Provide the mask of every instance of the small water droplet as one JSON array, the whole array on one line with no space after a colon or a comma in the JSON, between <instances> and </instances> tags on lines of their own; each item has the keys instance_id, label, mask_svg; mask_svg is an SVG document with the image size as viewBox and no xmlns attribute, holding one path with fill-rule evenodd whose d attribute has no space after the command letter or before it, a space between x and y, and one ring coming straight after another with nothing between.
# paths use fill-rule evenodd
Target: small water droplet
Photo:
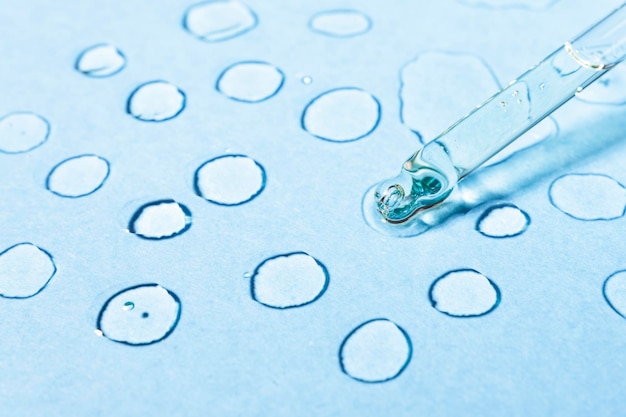
<instances>
[{"instance_id":1,"label":"small water droplet","mask_svg":"<svg viewBox=\"0 0 626 417\"><path fill-rule=\"evenodd\" d=\"M0 253L0 297L11 298L29 298L41 292L48 284L56 272L56 266L51 255L43 249L36 246L31 243L26 242L14 245L6 249Z\"/></svg>"},{"instance_id":2,"label":"small water droplet","mask_svg":"<svg viewBox=\"0 0 626 417\"><path fill-rule=\"evenodd\" d=\"M502 100L499 104L500 106L504 108L505 106L506 108L507 103L503 101Z\"/></svg>"},{"instance_id":3,"label":"small water droplet","mask_svg":"<svg viewBox=\"0 0 626 417\"><path fill-rule=\"evenodd\" d=\"M0 119L0 153L16 154L30 151L40 146L47 141L50 130L50 126L47 120L36 114L28 112L16 112L5 115Z\"/></svg>"},{"instance_id":4,"label":"small water droplet","mask_svg":"<svg viewBox=\"0 0 626 417\"><path fill-rule=\"evenodd\" d=\"M123 310L128 311L133 310L135 306L133 302L129 301L128 301L123 304Z\"/></svg>"},{"instance_id":5,"label":"small water droplet","mask_svg":"<svg viewBox=\"0 0 626 417\"><path fill-rule=\"evenodd\" d=\"M216 89L225 96L237 101L252 103L256 103L267 100L277 94L284 82L284 75L281 70L269 63L257 61L249 61L247 62L239 62L225 69L219 77L216 84Z\"/></svg>"},{"instance_id":6,"label":"small water droplet","mask_svg":"<svg viewBox=\"0 0 626 417\"><path fill-rule=\"evenodd\" d=\"M429 295L432 306L440 312L450 316L464 318L481 316L489 313L497 307L500 301L500 292L495 283L477 271L469 269L462 269L449 272L438 278L433 282L430 288Z\"/></svg>"},{"instance_id":7,"label":"small water droplet","mask_svg":"<svg viewBox=\"0 0 626 417\"><path fill-rule=\"evenodd\" d=\"M124 289L113 295L105 302L98 316L96 324L96 332L113 341L130 345L149 345L163 340L173 332L180 318L181 306L180 299L172 292L156 284L143 284ZM129 297L133 300L131 308L126 308ZM151 320L146 320L149 316Z\"/></svg>"},{"instance_id":8,"label":"small water droplet","mask_svg":"<svg viewBox=\"0 0 626 417\"><path fill-rule=\"evenodd\" d=\"M301 83L305 85L310 85L313 81L312 77L308 76L303 76L301 79Z\"/></svg>"},{"instance_id":9,"label":"small water droplet","mask_svg":"<svg viewBox=\"0 0 626 417\"><path fill-rule=\"evenodd\" d=\"M146 239L153 240L168 239L179 235L187 231L191 226L191 213L186 206L171 199L164 199L155 201L145 204L137 209L130 219L128 227L129 232Z\"/></svg>"},{"instance_id":10,"label":"small water droplet","mask_svg":"<svg viewBox=\"0 0 626 417\"><path fill-rule=\"evenodd\" d=\"M79 155L64 160L57 164L49 173L46 180L46 188L53 193L61 197L76 198L87 196L100 189L108 177L110 170L109 162L105 159L96 155Z\"/></svg>"},{"instance_id":11,"label":"small water droplet","mask_svg":"<svg viewBox=\"0 0 626 417\"><path fill-rule=\"evenodd\" d=\"M158 80L144 83L137 87L131 94L127 103L127 112L137 119L142 121L161 122L172 119L182 112L186 103L186 96L184 92L174 85L165 81Z\"/></svg>"},{"instance_id":12,"label":"small water droplet","mask_svg":"<svg viewBox=\"0 0 626 417\"><path fill-rule=\"evenodd\" d=\"M341 369L345 374L358 381L370 383L378 383L391 380L399 376L408 365L412 354L412 346L408 334L399 326L390 320L382 318L363 323L350 332L341 345L339 355Z\"/></svg>"},{"instance_id":13,"label":"small water droplet","mask_svg":"<svg viewBox=\"0 0 626 417\"><path fill-rule=\"evenodd\" d=\"M313 99L304 109L301 122L302 128L315 137L334 142L344 142L358 140L370 134L377 126L380 120L381 110L379 101L369 93L357 88L347 87L328 91Z\"/></svg>"},{"instance_id":14,"label":"small water droplet","mask_svg":"<svg viewBox=\"0 0 626 417\"><path fill-rule=\"evenodd\" d=\"M317 13L309 20L309 27L315 32L326 36L343 38L352 37L363 34L369 31L372 25L371 19L363 13L357 10L329 10Z\"/></svg>"},{"instance_id":15,"label":"small water droplet","mask_svg":"<svg viewBox=\"0 0 626 417\"><path fill-rule=\"evenodd\" d=\"M90 47L83 51L78 57L75 65L75 69L87 76L98 78L111 76L121 71L124 67L126 63L126 59L123 53L114 46L106 44L98 44Z\"/></svg>"},{"instance_id":16,"label":"small water droplet","mask_svg":"<svg viewBox=\"0 0 626 417\"><path fill-rule=\"evenodd\" d=\"M523 102L524 101L520 98L516 100L518 104L522 104Z\"/></svg>"},{"instance_id":17,"label":"small water droplet","mask_svg":"<svg viewBox=\"0 0 626 417\"><path fill-rule=\"evenodd\" d=\"M281 309L299 307L313 302L320 298L326 290L329 282L329 275L325 266L315 258L303 252L294 252L279 255L266 259L256 267L250 283L252 298L256 301L269 307Z\"/></svg>"},{"instance_id":18,"label":"small water droplet","mask_svg":"<svg viewBox=\"0 0 626 417\"><path fill-rule=\"evenodd\" d=\"M235 0L212 0L193 5L186 11L183 22L184 28L194 36L203 41L208 42L218 42L227 40L241 35L253 29L257 24L257 17L251 9L239 1Z\"/></svg>"},{"instance_id":19,"label":"small water droplet","mask_svg":"<svg viewBox=\"0 0 626 417\"><path fill-rule=\"evenodd\" d=\"M518 90L514 90L511 95L512 97L516 97L519 93L519 91Z\"/></svg>"},{"instance_id":20,"label":"small water droplet","mask_svg":"<svg viewBox=\"0 0 626 417\"><path fill-rule=\"evenodd\" d=\"M607 175L597 174L566 174L553 181L549 189L550 202L556 208L565 214L576 219L585 221L604 220L613 220L624 216L626 208L626 189L622 184Z\"/></svg>"},{"instance_id":21,"label":"small water droplet","mask_svg":"<svg viewBox=\"0 0 626 417\"><path fill-rule=\"evenodd\" d=\"M544 90L545 87L545 83L541 83L539 86L540 91L541 90Z\"/></svg>"},{"instance_id":22,"label":"small water droplet","mask_svg":"<svg viewBox=\"0 0 626 417\"><path fill-rule=\"evenodd\" d=\"M523 233L528 227L530 223L530 218L527 213L521 210L515 205L508 203L494 205L488 208L479 218L476 224L476 230L485 236L496 238L505 238L517 236Z\"/></svg>"},{"instance_id":23,"label":"small water droplet","mask_svg":"<svg viewBox=\"0 0 626 417\"><path fill-rule=\"evenodd\" d=\"M243 278L246 279L248 279L252 277L252 273L250 272L246 272L243 274Z\"/></svg>"},{"instance_id":24,"label":"small water droplet","mask_svg":"<svg viewBox=\"0 0 626 417\"><path fill-rule=\"evenodd\" d=\"M197 195L210 202L221 205L230 206L243 204L252 200L262 192L265 186L266 178L265 170L257 161L244 155L223 155L205 162L195 171L194 187Z\"/></svg>"}]
</instances>

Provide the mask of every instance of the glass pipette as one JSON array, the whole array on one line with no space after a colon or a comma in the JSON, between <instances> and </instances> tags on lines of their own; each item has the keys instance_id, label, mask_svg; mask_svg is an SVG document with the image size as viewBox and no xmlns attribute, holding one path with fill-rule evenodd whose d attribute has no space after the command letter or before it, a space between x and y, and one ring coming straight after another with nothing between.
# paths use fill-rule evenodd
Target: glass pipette
<instances>
[{"instance_id":1,"label":"glass pipette","mask_svg":"<svg viewBox=\"0 0 626 417\"><path fill-rule=\"evenodd\" d=\"M397 224L404 223L417 213L445 200L457 183L497 153L624 59L626 55L626 2L569 43L565 44L486 101L420 149L403 164L399 175L376 186L374 192L375 207L386 223Z\"/></svg>"}]
</instances>

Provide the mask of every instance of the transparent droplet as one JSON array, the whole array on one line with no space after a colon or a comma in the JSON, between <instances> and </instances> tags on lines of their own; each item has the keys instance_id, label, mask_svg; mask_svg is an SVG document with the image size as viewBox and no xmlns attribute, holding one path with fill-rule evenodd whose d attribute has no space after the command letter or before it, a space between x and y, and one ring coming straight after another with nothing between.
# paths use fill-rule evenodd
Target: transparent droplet
<instances>
[{"instance_id":1,"label":"transparent droplet","mask_svg":"<svg viewBox=\"0 0 626 417\"><path fill-rule=\"evenodd\" d=\"M566 174L553 181L549 190L550 201L553 206L567 215L576 219L588 221L599 220L613 220L623 216L626 208L626 190L622 184L607 175L597 174Z\"/></svg>"},{"instance_id":2,"label":"transparent droplet","mask_svg":"<svg viewBox=\"0 0 626 417\"><path fill-rule=\"evenodd\" d=\"M533 9L537 10L546 9L561 0L458 0L460 3L474 7L490 9Z\"/></svg>"},{"instance_id":3,"label":"transparent droplet","mask_svg":"<svg viewBox=\"0 0 626 417\"><path fill-rule=\"evenodd\" d=\"M597 81L589 86L577 96L580 100L590 103L597 104L602 104L621 105L626 104L626 66L622 65L618 65L610 71L606 73Z\"/></svg>"},{"instance_id":4,"label":"transparent droplet","mask_svg":"<svg viewBox=\"0 0 626 417\"><path fill-rule=\"evenodd\" d=\"M513 204L507 203L492 206L485 210L476 223L476 230L486 236L496 238L505 238L517 236L525 232L530 223L530 216Z\"/></svg>"},{"instance_id":5,"label":"transparent droplet","mask_svg":"<svg viewBox=\"0 0 626 417\"><path fill-rule=\"evenodd\" d=\"M603 287L603 294L605 299L609 305L616 313L625 318L626 318L626 270L621 270L610 275L605 281Z\"/></svg>"},{"instance_id":6,"label":"transparent droplet","mask_svg":"<svg viewBox=\"0 0 626 417\"><path fill-rule=\"evenodd\" d=\"M225 69L219 77L216 86L217 90L224 95L234 100L239 101L253 103L260 102L268 99L278 93L282 86L284 81L284 75L281 70L269 63L257 61L251 61L237 63Z\"/></svg>"},{"instance_id":7,"label":"transparent droplet","mask_svg":"<svg viewBox=\"0 0 626 417\"><path fill-rule=\"evenodd\" d=\"M48 138L50 130L50 126L47 120L36 114L28 112L16 112L5 115L0 119L0 153L16 154L30 151L42 145Z\"/></svg>"},{"instance_id":8,"label":"transparent droplet","mask_svg":"<svg viewBox=\"0 0 626 417\"><path fill-rule=\"evenodd\" d=\"M90 77L106 77L111 76L121 71L124 67L126 63L126 59L123 53L114 46L106 44L100 44L89 47L78 56L75 66L76 70Z\"/></svg>"},{"instance_id":9,"label":"transparent droplet","mask_svg":"<svg viewBox=\"0 0 626 417\"><path fill-rule=\"evenodd\" d=\"M174 85L168 82L158 80L149 82L139 85L131 94L127 103L127 112L137 119L144 121L160 122L172 119L182 112L186 103L186 97L184 92Z\"/></svg>"},{"instance_id":10,"label":"transparent droplet","mask_svg":"<svg viewBox=\"0 0 626 417\"><path fill-rule=\"evenodd\" d=\"M406 64L401 70L401 86L400 91L401 109L401 121L412 131L418 135L422 143L427 143L449 127L451 122L457 120L466 115L468 110L473 108L481 97L488 97L499 90L499 85L490 67L480 58L474 55L449 52L425 52ZM499 105L506 110L506 103L502 102Z\"/></svg>"},{"instance_id":11,"label":"transparent droplet","mask_svg":"<svg viewBox=\"0 0 626 417\"><path fill-rule=\"evenodd\" d=\"M241 35L253 29L257 24L257 17L251 9L241 2L236 0L212 0L193 5L185 13L183 25L186 30L194 36L203 41L208 42L215 42L224 41Z\"/></svg>"},{"instance_id":12,"label":"transparent droplet","mask_svg":"<svg viewBox=\"0 0 626 417\"><path fill-rule=\"evenodd\" d=\"M80 155L66 159L55 166L48 175L46 182L46 188L53 193L61 197L76 198L86 196L100 189L108 177L110 171L110 167L107 160L97 155Z\"/></svg>"},{"instance_id":13,"label":"transparent droplet","mask_svg":"<svg viewBox=\"0 0 626 417\"><path fill-rule=\"evenodd\" d=\"M453 317L476 317L484 315L494 310L498 305L500 301L500 291L494 282L477 271L469 269L462 269L449 272L435 280L430 288L429 295L432 306L440 312Z\"/></svg>"},{"instance_id":14,"label":"transparent droplet","mask_svg":"<svg viewBox=\"0 0 626 417\"><path fill-rule=\"evenodd\" d=\"M246 272L243 274L243 278L246 279L250 279L252 277L252 273L250 272Z\"/></svg>"},{"instance_id":15,"label":"transparent droplet","mask_svg":"<svg viewBox=\"0 0 626 417\"><path fill-rule=\"evenodd\" d=\"M545 88L545 83L541 83L539 86L540 91L541 90L544 90Z\"/></svg>"},{"instance_id":16,"label":"transparent droplet","mask_svg":"<svg viewBox=\"0 0 626 417\"><path fill-rule=\"evenodd\" d=\"M341 370L350 377L361 382L376 383L388 381L397 377L406 368L410 361L412 353L412 345L408 334L399 326L390 320L382 318L368 321L360 325L350 332L341 345L339 354Z\"/></svg>"},{"instance_id":17,"label":"transparent droplet","mask_svg":"<svg viewBox=\"0 0 626 417\"><path fill-rule=\"evenodd\" d=\"M372 25L371 19L363 13L357 10L330 10L317 13L309 20L309 27L315 32L326 36L347 38L363 34L369 31Z\"/></svg>"},{"instance_id":18,"label":"transparent droplet","mask_svg":"<svg viewBox=\"0 0 626 417\"><path fill-rule=\"evenodd\" d=\"M301 83L305 85L310 85L313 81L312 77L308 76L303 76L301 79Z\"/></svg>"},{"instance_id":19,"label":"transparent droplet","mask_svg":"<svg viewBox=\"0 0 626 417\"><path fill-rule=\"evenodd\" d=\"M360 139L372 133L379 123L381 112L380 102L369 93L358 88L346 87L325 92L311 101L303 111L302 120L302 128L312 135L321 139L337 142L345 142Z\"/></svg>"},{"instance_id":20,"label":"transparent droplet","mask_svg":"<svg viewBox=\"0 0 626 417\"><path fill-rule=\"evenodd\" d=\"M275 256L267 259L257 266L253 274L251 282L251 293L254 300L269 307L281 309L299 307L313 302L320 298L326 290L329 282L329 275L325 266L315 258L303 252L295 252Z\"/></svg>"},{"instance_id":21,"label":"transparent droplet","mask_svg":"<svg viewBox=\"0 0 626 417\"><path fill-rule=\"evenodd\" d=\"M129 221L128 230L140 237L153 240L168 239L179 235L185 232L190 228L192 220L190 211L186 206L170 199L165 199L148 203L138 208Z\"/></svg>"},{"instance_id":22,"label":"transparent droplet","mask_svg":"<svg viewBox=\"0 0 626 417\"><path fill-rule=\"evenodd\" d=\"M7 298L29 298L41 292L48 284L56 272L56 266L51 255L43 249L36 246L31 243L19 243L7 249L0 253L0 296Z\"/></svg>"},{"instance_id":23,"label":"transparent droplet","mask_svg":"<svg viewBox=\"0 0 626 417\"><path fill-rule=\"evenodd\" d=\"M149 345L163 340L173 332L179 320L181 311L181 302L177 295L157 284L142 284L125 289L111 296L104 304L98 316L96 324L97 333L113 341L130 345Z\"/></svg>"},{"instance_id":24,"label":"transparent droplet","mask_svg":"<svg viewBox=\"0 0 626 417\"><path fill-rule=\"evenodd\" d=\"M239 205L250 201L259 195L264 189L266 180L265 170L257 161L244 155L223 155L205 162L196 170L194 184L197 195L212 203L229 206Z\"/></svg>"}]
</instances>

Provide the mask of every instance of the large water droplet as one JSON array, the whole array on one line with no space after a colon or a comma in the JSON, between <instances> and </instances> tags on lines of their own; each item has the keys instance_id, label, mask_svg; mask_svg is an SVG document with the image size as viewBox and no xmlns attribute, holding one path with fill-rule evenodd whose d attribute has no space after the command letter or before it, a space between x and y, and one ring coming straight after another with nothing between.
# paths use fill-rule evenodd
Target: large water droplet
<instances>
[{"instance_id":1,"label":"large water droplet","mask_svg":"<svg viewBox=\"0 0 626 417\"><path fill-rule=\"evenodd\" d=\"M372 23L370 18L363 13L357 10L330 10L320 12L314 15L309 22L309 26L313 31L327 36L336 37L353 37L365 33L370 30Z\"/></svg>"},{"instance_id":2,"label":"large water droplet","mask_svg":"<svg viewBox=\"0 0 626 417\"><path fill-rule=\"evenodd\" d=\"M480 216L476 224L476 230L486 236L496 238L505 238L517 236L523 233L528 227L530 223L530 218L527 213L523 211L513 204L508 203L504 203L491 206Z\"/></svg>"},{"instance_id":3,"label":"large water droplet","mask_svg":"<svg viewBox=\"0 0 626 417\"><path fill-rule=\"evenodd\" d=\"M462 269L449 272L435 280L430 288L429 295L432 306L440 312L453 317L475 317L484 315L494 310L498 305L500 301L500 291L496 284L486 277L475 270L467 269Z\"/></svg>"},{"instance_id":4,"label":"large water droplet","mask_svg":"<svg viewBox=\"0 0 626 417\"><path fill-rule=\"evenodd\" d=\"M598 174L568 174L560 177L553 181L549 189L550 202L555 207L567 215L576 219L588 221L599 220L613 220L623 216L626 208L626 190L624 186L609 176Z\"/></svg>"},{"instance_id":5,"label":"large water droplet","mask_svg":"<svg viewBox=\"0 0 626 417\"><path fill-rule=\"evenodd\" d=\"M190 7L185 14L183 25L187 31L202 41L211 42L217 42L227 40L243 34L249 31L255 27L257 23L257 17L251 9L239 1L233 0L214 0L197 4Z\"/></svg>"},{"instance_id":6,"label":"large water droplet","mask_svg":"<svg viewBox=\"0 0 626 417\"><path fill-rule=\"evenodd\" d=\"M186 103L186 96L184 92L174 85L168 82L158 80L144 83L136 88L131 94L127 103L127 112L139 120L145 121L160 122L174 118L183 111Z\"/></svg>"},{"instance_id":7,"label":"large water droplet","mask_svg":"<svg viewBox=\"0 0 626 417\"><path fill-rule=\"evenodd\" d=\"M366 91L356 88L346 87L328 91L313 99L304 109L301 122L303 128L312 135L321 139L337 142L345 142L360 139L370 134L377 126L380 119L381 109L380 104L376 98Z\"/></svg>"},{"instance_id":8,"label":"large water droplet","mask_svg":"<svg viewBox=\"0 0 626 417\"><path fill-rule=\"evenodd\" d=\"M0 296L7 298L26 298L34 296L43 290L48 284L56 272L56 267L52 257L48 252L30 243L19 243L3 251L0 255Z\"/></svg>"},{"instance_id":9,"label":"large water droplet","mask_svg":"<svg viewBox=\"0 0 626 417\"><path fill-rule=\"evenodd\" d=\"M111 76L121 71L124 67L126 63L126 59L123 53L114 46L106 44L100 44L89 47L81 53L77 59L75 66L76 70L90 77L94 77L98 78Z\"/></svg>"},{"instance_id":10,"label":"large water droplet","mask_svg":"<svg viewBox=\"0 0 626 417\"><path fill-rule=\"evenodd\" d=\"M389 320L380 318L368 321L360 325L349 333L341 345L339 355L341 370L352 378L364 382L372 383L383 382L396 378L406 367L411 359L412 347L409 336L400 326Z\"/></svg>"},{"instance_id":11,"label":"large water droplet","mask_svg":"<svg viewBox=\"0 0 626 417\"><path fill-rule=\"evenodd\" d=\"M6 115L0 118L0 152L12 154L22 153L30 151L42 145L48 138L50 130L50 126L46 119L36 114L28 112L15 112Z\"/></svg>"},{"instance_id":12,"label":"large water droplet","mask_svg":"<svg viewBox=\"0 0 626 417\"><path fill-rule=\"evenodd\" d=\"M179 320L181 312L181 302L176 294L157 284L142 284L125 289L111 296L104 304L98 316L96 325L97 333L113 341L130 345L149 345L163 340L173 332Z\"/></svg>"},{"instance_id":13,"label":"large water droplet","mask_svg":"<svg viewBox=\"0 0 626 417\"><path fill-rule=\"evenodd\" d=\"M250 201L259 195L265 187L266 177L264 168L255 160L244 155L223 155L205 162L196 170L194 184L196 194L206 200L216 204L230 206L242 204Z\"/></svg>"},{"instance_id":14,"label":"large water droplet","mask_svg":"<svg viewBox=\"0 0 626 417\"><path fill-rule=\"evenodd\" d=\"M179 235L190 229L192 220L191 213L186 206L171 199L165 199L148 203L138 208L129 221L128 230L140 237L153 240L168 239Z\"/></svg>"},{"instance_id":15,"label":"large water droplet","mask_svg":"<svg viewBox=\"0 0 626 417\"><path fill-rule=\"evenodd\" d=\"M251 61L237 63L225 69L219 77L215 87L219 92L232 99L238 101L253 103L260 102L268 99L277 94L284 82L284 75L281 70L269 63L257 61Z\"/></svg>"},{"instance_id":16,"label":"large water droplet","mask_svg":"<svg viewBox=\"0 0 626 417\"><path fill-rule=\"evenodd\" d=\"M55 194L63 197L76 198L86 196L98 190L104 183L108 177L110 170L109 164L107 160L97 155L80 155L66 159L55 166L48 175L46 182L46 188Z\"/></svg>"},{"instance_id":17,"label":"large water droplet","mask_svg":"<svg viewBox=\"0 0 626 417\"><path fill-rule=\"evenodd\" d=\"M315 258L303 252L295 252L275 256L267 259L257 266L251 280L251 295L254 300L269 307L282 309L302 306L313 302L320 298L326 290L329 282L329 275L325 266Z\"/></svg>"}]
</instances>

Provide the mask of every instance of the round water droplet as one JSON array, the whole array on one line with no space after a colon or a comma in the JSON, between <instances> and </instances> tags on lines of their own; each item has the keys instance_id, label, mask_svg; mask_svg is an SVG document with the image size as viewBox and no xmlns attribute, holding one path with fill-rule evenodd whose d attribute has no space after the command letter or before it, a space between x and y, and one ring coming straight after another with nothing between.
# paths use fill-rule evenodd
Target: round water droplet
<instances>
[{"instance_id":1,"label":"round water droplet","mask_svg":"<svg viewBox=\"0 0 626 417\"><path fill-rule=\"evenodd\" d=\"M56 267L51 255L46 251L30 243L19 243L3 251L0 255L0 296L7 298L26 298L34 296L43 290L48 284L56 272Z\"/></svg>"},{"instance_id":2,"label":"round water droplet","mask_svg":"<svg viewBox=\"0 0 626 417\"><path fill-rule=\"evenodd\" d=\"M284 80L284 75L281 70L266 62L250 61L237 63L225 69L219 77L216 84L216 88L219 92L232 99L237 101L253 103L260 102L268 99L275 95L282 87Z\"/></svg>"},{"instance_id":3,"label":"round water droplet","mask_svg":"<svg viewBox=\"0 0 626 417\"><path fill-rule=\"evenodd\" d=\"M409 336L400 326L389 320L380 318L368 321L362 324L350 332L341 345L339 355L341 370L350 377L362 382L374 383L383 382L396 378L407 366L412 356L412 346Z\"/></svg>"},{"instance_id":4,"label":"round water droplet","mask_svg":"<svg viewBox=\"0 0 626 417\"><path fill-rule=\"evenodd\" d=\"M127 112L137 119L144 121L160 122L172 119L182 112L186 103L186 97L184 92L174 85L168 82L158 80L145 83L137 87L131 94L127 103Z\"/></svg>"},{"instance_id":5,"label":"round water droplet","mask_svg":"<svg viewBox=\"0 0 626 417\"><path fill-rule=\"evenodd\" d=\"M265 187L266 177L264 168L255 160L244 155L223 155L205 162L195 171L194 187L197 195L212 203L228 206L239 205L250 201L259 195Z\"/></svg>"},{"instance_id":6,"label":"round water droplet","mask_svg":"<svg viewBox=\"0 0 626 417\"><path fill-rule=\"evenodd\" d=\"M89 195L101 188L108 177L110 171L110 167L107 160L97 155L80 155L66 159L55 166L50 172L46 180L46 188L53 193L61 197L76 198Z\"/></svg>"},{"instance_id":7,"label":"round water droplet","mask_svg":"<svg viewBox=\"0 0 626 417\"><path fill-rule=\"evenodd\" d=\"M476 224L476 230L487 237L500 238L505 238L517 236L526 231L530 223L530 218L527 213L523 211L513 204L505 203L495 205L488 208L479 218Z\"/></svg>"},{"instance_id":8,"label":"round water droplet","mask_svg":"<svg viewBox=\"0 0 626 417\"><path fill-rule=\"evenodd\" d=\"M137 209L129 222L128 228L129 232L133 233L140 237L153 240L166 239L177 236L187 231L191 226L191 213L186 206L170 199L164 199L145 204Z\"/></svg>"},{"instance_id":9,"label":"round water droplet","mask_svg":"<svg viewBox=\"0 0 626 417\"><path fill-rule=\"evenodd\" d=\"M203 41L210 42L217 42L227 40L241 35L253 29L257 24L257 17L251 9L239 1L233 0L214 0L197 4L190 7L185 14L183 25L186 30L194 36Z\"/></svg>"},{"instance_id":10,"label":"round water droplet","mask_svg":"<svg viewBox=\"0 0 626 417\"><path fill-rule=\"evenodd\" d=\"M114 46L106 44L99 44L88 48L81 53L77 59L75 66L76 70L90 77L106 77L111 76L121 71L124 67L126 63L126 59L123 53Z\"/></svg>"},{"instance_id":11,"label":"round water droplet","mask_svg":"<svg viewBox=\"0 0 626 417\"><path fill-rule=\"evenodd\" d=\"M500 301L500 291L496 284L486 277L475 270L467 269L462 269L449 272L435 280L430 288L429 295L432 306L440 312L450 316L463 318L468 317L478 317L489 313L497 307Z\"/></svg>"},{"instance_id":12,"label":"round water droplet","mask_svg":"<svg viewBox=\"0 0 626 417\"><path fill-rule=\"evenodd\" d=\"M310 85L313 81L312 77L308 76L303 76L301 79L301 83L305 85Z\"/></svg>"},{"instance_id":13,"label":"round water droplet","mask_svg":"<svg viewBox=\"0 0 626 417\"><path fill-rule=\"evenodd\" d=\"M104 304L98 316L96 325L97 333L113 341L130 345L149 345L163 340L173 332L179 320L181 311L181 304L177 295L157 284L142 284L125 289L111 296ZM126 307L132 304L132 308Z\"/></svg>"},{"instance_id":14,"label":"round water droplet","mask_svg":"<svg viewBox=\"0 0 626 417\"><path fill-rule=\"evenodd\" d=\"M553 181L549 189L550 202L555 207L567 215L576 219L588 221L599 220L613 220L623 216L626 208L626 190L624 186L609 176L598 174L569 174L560 177Z\"/></svg>"},{"instance_id":15,"label":"round water droplet","mask_svg":"<svg viewBox=\"0 0 626 417\"><path fill-rule=\"evenodd\" d=\"M257 266L251 279L251 295L254 300L269 307L281 309L299 307L313 302L320 298L326 290L329 282L329 275L325 266L315 258L303 252L295 252L275 256L267 259Z\"/></svg>"},{"instance_id":16,"label":"round water droplet","mask_svg":"<svg viewBox=\"0 0 626 417\"><path fill-rule=\"evenodd\" d=\"M611 308L618 314L624 318L626 318L626 270L622 270L614 273L606 279L603 285L603 294L605 299Z\"/></svg>"},{"instance_id":17,"label":"round water droplet","mask_svg":"<svg viewBox=\"0 0 626 417\"><path fill-rule=\"evenodd\" d=\"M46 119L36 114L28 112L16 112L5 115L0 119L0 153L5 153L14 154L28 152L42 145L48 138L50 127Z\"/></svg>"},{"instance_id":18,"label":"round water droplet","mask_svg":"<svg viewBox=\"0 0 626 417\"><path fill-rule=\"evenodd\" d=\"M329 10L317 13L309 20L309 27L315 32L324 35L334 37L352 37L363 34L369 31L372 25L371 19L363 13L357 10Z\"/></svg>"},{"instance_id":19,"label":"round water droplet","mask_svg":"<svg viewBox=\"0 0 626 417\"><path fill-rule=\"evenodd\" d=\"M379 101L369 93L358 88L346 87L325 92L311 101L304 110L301 122L303 129L312 135L321 139L337 142L345 142L360 139L370 134L377 126L380 119L381 109Z\"/></svg>"}]
</instances>

